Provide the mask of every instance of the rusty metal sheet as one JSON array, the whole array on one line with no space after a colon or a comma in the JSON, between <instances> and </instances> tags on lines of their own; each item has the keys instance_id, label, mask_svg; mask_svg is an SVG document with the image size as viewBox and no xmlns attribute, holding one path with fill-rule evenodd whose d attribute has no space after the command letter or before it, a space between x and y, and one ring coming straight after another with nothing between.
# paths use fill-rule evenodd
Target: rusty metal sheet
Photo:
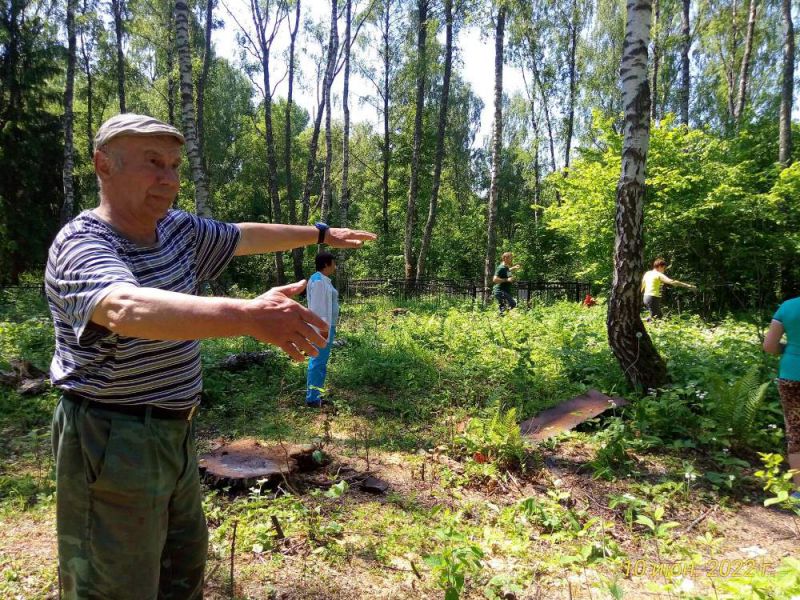
<instances>
[{"instance_id":1,"label":"rusty metal sheet","mask_svg":"<svg viewBox=\"0 0 800 600\"><path fill-rule=\"evenodd\" d=\"M268 444L252 438L243 438L222 446L200 457L199 464L201 470L207 471L217 477L235 479L246 479L267 478L271 476L290 473L297 470L298 464L294 456L307 450L303 447L289 444L280 445L276 444Z\"/></svg>"},{"instance_id":2,"label":"rusty metal sheet","mask_svg":"<svg viewBox=\"0 0 800 600\"><path fill-rule=\"evenodd\" d=\"M602 413L608 409L629 404L625 399L617 397L610 397L596 390L592 389L581 395L577 396L543 412L536 416L521 423L520 427L522 435L534 441L540 441L556 435L564 431L571 430L579 424Z\"/></svg>"}]
</instances>

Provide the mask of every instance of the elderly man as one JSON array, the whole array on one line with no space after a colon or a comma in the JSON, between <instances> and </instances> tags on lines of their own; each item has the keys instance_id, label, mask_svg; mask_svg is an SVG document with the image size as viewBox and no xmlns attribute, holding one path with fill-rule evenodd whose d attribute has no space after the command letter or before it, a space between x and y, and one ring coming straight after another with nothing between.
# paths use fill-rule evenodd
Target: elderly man
<instances>
[{"instance_id":1,"label":"elderly man","mask_svg":"<svg viewBox=\"0 0 800 600\"><path fill-rule=\"evenodd\" d=\"M57 482L57 527L60 571L64 598L202 598L207 539L193 434L193 420L202 387L198 339L248 335L281 348L297 361L315 355L326 340L329 325L289 297L304 289L305 281L273 289L253 300L196 296L201 283L217 277L233 256L272 252L323 242L337 248L355 248L376 237L367 232L317 226L217 222L170 208L179 190L179 169L184 138L176 128L146 116L123 113L106 121L96 134L94 164L100 187L100 206L77 216L61 230L51 246L46 273L46 289L55 327L56 343L50 378L63 394L54 414L53 435Z\"/></svg>"}]
</instances>

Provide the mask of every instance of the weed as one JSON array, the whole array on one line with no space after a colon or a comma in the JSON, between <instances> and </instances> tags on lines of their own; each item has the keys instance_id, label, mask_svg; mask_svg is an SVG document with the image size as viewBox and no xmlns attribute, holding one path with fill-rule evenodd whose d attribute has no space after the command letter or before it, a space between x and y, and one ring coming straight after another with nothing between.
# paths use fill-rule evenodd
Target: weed
<instances>
[{"instance_id":1,"label":"weed","mask_svg":"<svg viewBox=\"0 0 800 600\"><path fill-rule=\"evenodd\" d=\"M435 531L434 535L439 541L442 546L440 551L425 557L425 562L431 569L437 586L444 591L444 600L458 600L463 590L467 576L476 574L482 567L483 552L479 545L471 541L451 524Z\"/></svg>"},{"instance_id":2,"label":"weed","mask_svg":"<svg viewBox=\"0 0 800 600\"><path fill-rule=\"evenodd\" d=\"M718 430L725 434L731 445L738 449L749 447L756 434L756 417L765 397L766 392L770 382L761 382L758 365L753 365L746 373L729 384L718 374L709 374L709 401L707 405L710 415Z\"/></svg>"},{"instance_id":3,"label":"weed","mask_svg":"<svg viewBox=\"0 0 800 600\"><path fill-rule=\"evenodd\" d=\"M527 450L519 427L516 409L512 408L504 411L496 404L486 410L484 416L471 418L466 425L464 432L456 437L454 441L456 448L462 455L466 455L472 461L479 464L491 463L498 469L512 469L519 468L524 465Z\"/></svg>"}]
</instances>

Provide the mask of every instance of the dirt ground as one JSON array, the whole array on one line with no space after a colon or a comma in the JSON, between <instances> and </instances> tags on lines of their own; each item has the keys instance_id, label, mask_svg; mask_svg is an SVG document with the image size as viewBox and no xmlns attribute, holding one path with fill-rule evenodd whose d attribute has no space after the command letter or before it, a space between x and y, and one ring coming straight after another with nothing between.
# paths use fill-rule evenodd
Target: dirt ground
<instances>
[{"instance_id":1,"label":"dirt ground","mask_svg":"<svg viewBox=\"0 0 800 600\"><path fill-rule=\"evenodd\" d=\"M544 468L524 476L512 476L503 482L480 486L468 486L449 496L436 470L455 461L435 452L422 461L428 468L423 480L421 462L404 453L374 453L369 464L373 474L389 483L392 497L370 495L353 488L347 492L350 508L367 506L377 514L390 502L411 497L419 507L448 506L456 511L462 506L491 503L501 508L543 493L554 485L569 492L575 507L614 523L608 534L628 556L622 565L560 571L538 566L537 556L545 566L547 557L560 552L558 542L531 534L533 545L527 562L498 554L485 556L486 564L497 574L526 568L537 574L523 591L500 597L555 600L612 598L596 583L615 580L625 599L677 598L680 594L652 590L652 583L668 583L664 565L691 581L690 596L714 598L720 578L732 576L751 560L769 574L783 557L800 555L800 533L790 513L762 507L756 499L749 503L734 502L725 507L700 502L683 504L680 512L668 516L680 524L676 531L687 538L713 533L717 545L701 550L701 561L661 561L650 540L641 535L632 535L615 510L608 508L608 495L625 491L626 482L596 480L582 467L588 450L575 442L544 453ZM432 585L419 557L396 557L389 561L380 561L366 551L358 551L341 561L321 560L306 539L291 536L279 550L262 554L237 550L234 562L235 598L299 600L392 599L442 598L443 594ZM55 510L52 504L6 515L0 519L0 596L15 599L57 598L56 545L54 531ZM206 598L230 599L230 555L226 549L211 552L207 573ZM387 532L376 532L344 515L344 544ZM346 465L358 471L366 468L363 459L348 455L347 448L334 448L332 469ZM481 589L467 586L464 598L485 598ZM655 476L660 468L657 459L651 464Z\"/></svg>"}]
</instances>

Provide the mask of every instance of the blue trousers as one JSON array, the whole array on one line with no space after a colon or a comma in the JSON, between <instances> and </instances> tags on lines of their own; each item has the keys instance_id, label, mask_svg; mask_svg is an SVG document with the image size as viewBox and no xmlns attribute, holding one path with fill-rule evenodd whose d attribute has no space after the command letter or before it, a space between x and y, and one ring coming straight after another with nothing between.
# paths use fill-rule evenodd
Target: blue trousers
<instances>
[{"instance_id":1,"label":"blue trousers","mask_svg":"<svg viewBox=\"0 0 800 600\"><path fill-rule=\"evenodd\" d=\"M518 305L516 301L511 294L501 290L499 290L493 293L499 304L499 308L501 315L506 309L510 310L513 309Z\"/></svg>"},{"instance_id":2,"label":"blue trousers","mask_svg":"<svg viewBox=\"0 0 800 600\"><path fill-rule=\"evenodd\" d=\"M327 371L327 367L333 342L335 337L335 326L331 326L328 340L326 346L322 348L318 348L319 352L318 356L310 358L308 366L306 403L315 405L321 403L321 395L320 390L314 388L324 388Z\"/></svg>"}]
</instances>

